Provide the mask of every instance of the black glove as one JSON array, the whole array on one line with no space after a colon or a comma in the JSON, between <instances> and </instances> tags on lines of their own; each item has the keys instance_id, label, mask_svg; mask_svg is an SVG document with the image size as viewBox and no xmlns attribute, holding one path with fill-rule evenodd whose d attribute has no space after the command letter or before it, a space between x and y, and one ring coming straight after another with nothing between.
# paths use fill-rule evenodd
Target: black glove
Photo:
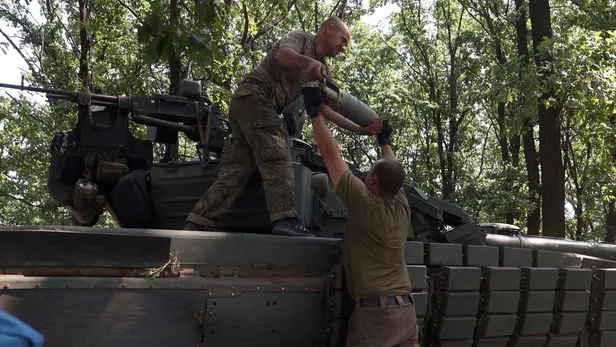
<instances>
[{"instance_id":1,"label":"black glove","mask_svg":"<svg viewBox=\"0 0 616 347\"><path fill-rule=\"evenodd\" d=\"M323 96L320 88L316 87L302 87L302 94L304 99L304 103L306 107L306 113L312 118L323 114Z\"/></svg>"},{"instance_id":2,"label":"black glove","mask_svg":"<svg viewBox=\"0 0 616 347\"><path fill-rule=\"evenodd\" d=\"M391 145L391 141L390 137L393 130L391 126L390 125L388 120L383 120L383 127L382 129L377 135L378 142L380 146L387 144L387 145Z\"/></svg>"}]
</instances>

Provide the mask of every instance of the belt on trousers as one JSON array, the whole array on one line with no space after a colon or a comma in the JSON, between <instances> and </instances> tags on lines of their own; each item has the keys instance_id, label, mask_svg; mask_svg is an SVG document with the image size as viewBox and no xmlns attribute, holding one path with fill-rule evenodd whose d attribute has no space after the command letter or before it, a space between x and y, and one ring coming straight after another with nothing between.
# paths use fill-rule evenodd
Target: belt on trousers
<instances>
[{"instance_id":1,"label":"belt on trousers","mask_svg":"<svg viewBox=\"0 0 616 347\"><path fill-rule=\"evenodd\" d=\"M273 97L273 93L272 92L264 82L258 79L248 76L241 80L240 85L243 84L252 84L263 89ZM282 113L282 111L278 111L278 113Z\"/></svg>"},{"instance_id":2,"label":"belt on trousers","mask_svg":"<svg viewBox=\"0 0 616 347\"><path fill-rule=\"evenodd\" d=\"M246 77L239 83L242 84L252 84L265 89L266 90L271 93L264 82L258 79L251 77Z\"/></svg>"},{"instance_id":3,"label":"belt on trousers","mask_svg":"<svg viewBox=\"0 0 616 347\"><path fill-rule=\"evenodd\" d=\"M360 307L380 307L379 298L360 298L359 301ZM403 303L410 303L414 305L413 297L409 294L400 295ZM386 297L388 305L393 306L398 304L396 296L388 296Z\"/></svg>"}]
</instances>

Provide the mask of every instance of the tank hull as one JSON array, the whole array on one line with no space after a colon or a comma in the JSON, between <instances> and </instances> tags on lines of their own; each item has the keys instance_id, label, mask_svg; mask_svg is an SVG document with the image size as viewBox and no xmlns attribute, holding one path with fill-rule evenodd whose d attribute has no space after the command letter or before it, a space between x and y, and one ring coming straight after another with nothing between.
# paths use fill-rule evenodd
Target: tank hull
<instances>
[{"instance_id":1,"label":"tank hull","mask_svg":"<svg viewBox=\"0 0 616 347\"><path fill-rule=\"evenodd\" d=\"M74 227L36 227L0 228L0 268L4 270L0 278L0 308L21 319L46 337L46 346L260 346L266 342L267 346L318 346L325 337L325 306L328 270L340 240L319 238L309 240L239 233L207 233L171 230L105 229Z\"/></svg>"},{"instance_id":2,"label":"tank hull","mask_svg":"<svg viewBox=\"0 0 616 347\"><path fill-rule=\"evenodd\" d=\"M249 233L202 232L158 229L105 229L80 227L24 226L0 228L0 308L21 319L41 333L46 339L45 346L311 346L344 346L350 317L355 308L345 283L341 238L299 238ZM517 247L406 241L405 260L413 288L412 294L422 335L421 346L474 345L508 346L515 341L535 340L537 346L567 346L584 341L589 346L607 346L616 327L608 320L611 310L616 310L616 300L607 295L616 289L616 267L612 261L571 253Z\"/></svg>"}]
</instances>

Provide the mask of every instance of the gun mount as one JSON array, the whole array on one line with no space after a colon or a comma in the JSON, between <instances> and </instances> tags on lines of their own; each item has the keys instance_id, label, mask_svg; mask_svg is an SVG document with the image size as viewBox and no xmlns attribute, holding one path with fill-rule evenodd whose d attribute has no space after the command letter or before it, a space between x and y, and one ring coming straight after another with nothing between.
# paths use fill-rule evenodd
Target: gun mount
<instances>
[{"instance_id":1,"label":"gun mount","mask_svg":"<svg viewBox=\"0 0 616 347\"><path fill-rule=\"evenodd\" d=\"M112 196L118 188L117 183L128 174L135 172L142 173L149 172L153 163L153 143L160 143L172 148L177 145L179 132L184 133L188 139L196 142L203 160L208 160L212 152L216 157L222 153L227 132L224 128L219 105L211 102L207 96L202 94L200 82L183 79L180 84L178 96L168 95L137 96L133 97L102 95L93 93L4 84L0 84L0 88L8 88L46 93L49 100L66 100L77 104L78 113L76 126L72 130L56 133L51 140L50 151L50 172L48 180L48 191L53 198L62 204L67 205L77 224L89 226L95 225L105 206L114 216L122 218L127 213L120 208L116 208ZM147 126L147 140L137 139L129 132L129 121ZM174 161L172 150L168 150L163 162Z\"/></svg>"}]
</instances>

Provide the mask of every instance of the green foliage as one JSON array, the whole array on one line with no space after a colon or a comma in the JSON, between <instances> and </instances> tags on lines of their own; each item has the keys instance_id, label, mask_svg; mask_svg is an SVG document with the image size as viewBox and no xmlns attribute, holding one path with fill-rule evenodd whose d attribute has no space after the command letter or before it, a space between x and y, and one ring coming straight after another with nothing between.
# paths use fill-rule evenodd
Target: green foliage
<instances>
[{"instance_id":1,"label":"green foliage","mask_svg":"<svg viewBox=\"0 0 616 347\"><path fill-rule=\"evenodd\" d=\"M407 182L463 207L478 222L504 222L509 215L522 228L529 212L527 167L519 145L512 145L523 134L526 120L537 121L537 97L552 88L562 102L561 124L566 175L567 227L569 238L600 239L605 236L607 203L616 199L616 37L613 2L578 0L573 2L551 1L554 36L540 47L554 56L549 66L535 67L532 55L527 66L516 51L515 9L511 1L441 0L426 2L414 0L371 0L365 9L362 1L192 1L82 0L88 5L85 20L81 17L79 1L40 1L29 7L28 2L0 0L0 21L18 30L12 44L0 34L0 52L19 49L30 69L26 83L48 87L96 91L114 95L147 95L167 92L173 79L184 73L188 61L192 61L192 77L201 81L204 92L226 112L230 95L241 78L254 67L285 32L298 27L313 33L321 21L334 14L342 17L351 27L352 41L345 53L329 62L337 83L371 106L379 116L390 120L395 130L393 141L397 156L407 170ZM49 159L48 145L54 133L74 127L76 116L75 105L64 102L38 103L30 96L0 95L0 224L68 224L70 215L48 196L46 182ZM377 157L375 139L334 131L346 158L366 170ZM393 6L389 30L377 30L364 23L361 17L384 5ZM195 156L194 144L182 138L179 146L182 157ZM131 125L131 130L137 137L145 137L145 127ZM114 225L107 214L98 226ZM304 130L305 139L313 138L309 124ZM540 78L547 69L553 74L546 81ZM180 62L179 70L173 70L170 62ZM40 18L31 13L32 8L40 10ZM157 159L163 154L161 148L156 148Z\"/></svg>"}]
</instances>

